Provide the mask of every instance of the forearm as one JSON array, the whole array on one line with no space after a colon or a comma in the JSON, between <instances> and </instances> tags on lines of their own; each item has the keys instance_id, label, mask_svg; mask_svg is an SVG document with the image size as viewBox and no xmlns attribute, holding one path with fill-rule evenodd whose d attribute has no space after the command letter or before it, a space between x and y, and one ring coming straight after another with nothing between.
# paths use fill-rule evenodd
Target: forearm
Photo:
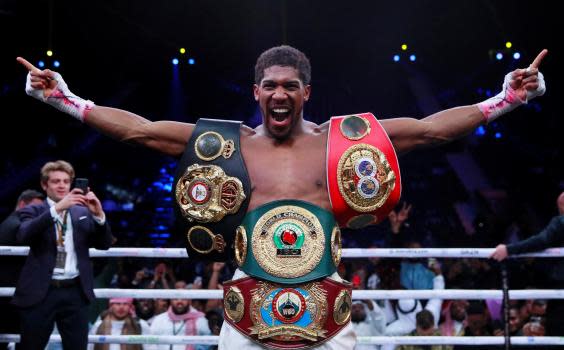
<instances>
[{"instance_id":1,"label":"forearm","mask_svg":"<svg viewBox=\"0 0 564 350\"><path fill-rule=\"evenodd\" d=\"M145 118L127 111L114 108L99 106L94 106L94 108L88 113L84 119L85 123L104 134L120 141L132 143L141 143L144 138L145 130L151 122Z\"/></svg>"},{"instance_id":2,"label":"forearm","mask_svg":"<svg viewBox=\"0 0 564 350\"><path fill-rule=\"evenodd\" d=\"M426 138L429 144L438 144L450 142L468 134L479 126L483 124L485 120L484 116L476 104L467 106L457 107L438 112L423 119L420 121L428 124L428 131Z\"/></svg>"},{"instance_id":3,"label":"forearm","mask_svg":"<svg viewBox=\"0 0 564 350\"><path fill-rule=\"evenodd\" d=\"M53 220L49 211L45 211L40 215L34 218L31 213L25 212L20 213L20 219L22 222L16 236L18 243L23 244L30 244L32 240L36 237L40 235L48 229L49 225L54 225Z\"/></svg>"},{"instance_id":4,"label":"forearm","mask_svg":"<svg viewBox=\"0 0 564 350\"><path fill-rule=\"evenodd\" d=\"M552 219L548 226L539 233L525 240L512 244L507 245L508 254L512 255L529 252L540 251L553 246L560 244L564 241L564 217L560 216Z\"/></svg>"}]
</instances>

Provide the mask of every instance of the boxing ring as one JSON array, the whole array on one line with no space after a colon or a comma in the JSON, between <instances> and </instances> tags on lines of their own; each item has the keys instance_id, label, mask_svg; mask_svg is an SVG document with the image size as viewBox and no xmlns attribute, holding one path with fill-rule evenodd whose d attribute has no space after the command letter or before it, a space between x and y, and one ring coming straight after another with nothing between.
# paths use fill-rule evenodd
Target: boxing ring
<instances>
[{"instance_id":1,"label":"boxing ring","mask_svg":"<svg viewBox=\"0 0 564 350\"><path fill-rule=\"evenodd\" d=\"M353 290L353 299L372 299L376 300L391 299L464 299L468 300L501 299L505 297L514 300L537 299L564 299L564 290L550 289L505 290L494 290L444 289L442 290ZM413 249L379 248L367 249L366 248L343 249L342 258L367 258L371 257L390 258L488 258L495 249L459 248L427 248ZM358 337L358 344L431 345L499 345L508 344L505 336L464 337L460 336L376 336L372 337ZM134 289L105 289L93 289L97 298L129 297L134 298L150 298L223 299L223 290ZM150 344L191 344L214 345L218 344L218 336L169 336L147 335L89 335L89 343ZM186 250L182 248L112 248L106 251L90 249L90 257L95 258L123 257L142 258L188 258ZM532 346L546 345L551 346L564 346L564 337L548 336L544 337L516 336L509 339L511 345ZM541 252L517 255L509 258L537 257L542 258L560 258L564 256L564 248L552 248ZM29 247L0 246L0 255L9 256L24 256L28 254ZM0 342L19 342L19 334L0 334ZM15 288L11 287L0 288L0 297L8 297L13 295ZM50 337L50 342L62 342L59 335Z\"/></svg>"}]
</instances>

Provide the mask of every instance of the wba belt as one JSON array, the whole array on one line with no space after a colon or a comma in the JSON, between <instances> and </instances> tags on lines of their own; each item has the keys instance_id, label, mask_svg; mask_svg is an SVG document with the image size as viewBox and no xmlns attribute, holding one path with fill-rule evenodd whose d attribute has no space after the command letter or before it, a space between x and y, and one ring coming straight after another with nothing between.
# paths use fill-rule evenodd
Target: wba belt
<instances>
[{"instance_id":1,"label":"wba belt","mask_svg":"<svg viewBox=\"0 0 564 350\"><path fill-rule=\"evenodd\" d=\"M197 123L187 146L186 150L179 163L174 185L175 199L176 226L186 238L186 248L190 258L202 258L212 261L223 261L232 259L232 246L235 229L241 222L248 206L250 195L250 179L242 155L240 145L240 130L241 122L205 119L200 119Z\"/></svg>"},{"instance_id":2,"label":"wba belt","mask_svg":"<svg viewBox=\"0 0 564 350\"><path fill-rule=\"evenodd\" d=\"M280 349L288 349L305 348L318 345L323 342L328 340L336 334L350 322L352 286L348 283L341 283L328 278L319 281L302 284L290 285L282 285L258 280L250 277L229 281L224 284L224 310L225 320L244 335L261 344L271 348Z\"/></svg>"},{"instance_id":3,"label":"wba belt","mask_svg":"<svg viewBox=\"0 0 564 350\"><path fill-rule=\"evenodd\" d=\"M234 246L235 250L235 261L246 274L272 282L287 284L303 283L329 276L335 272L341 257L341 238L340 231L331 213L308 202L296 200L280 200L265 204L247 213L241 225L236 229Z\"/></svg>"},{"instance_id":4,"label":"wba belt","mask_svg":"<svg viewBox=\"0 0 564 350\"><path fill-rule=\"evenodd\" d=\"M383 221L399 200L401 192L401 180L399 166L394 148L386 132L376 118L370 113L332 117L330 123L328 142L327 161L328 190L334 214L340 226L356 229Z\"/></svg>"}]
</instances>

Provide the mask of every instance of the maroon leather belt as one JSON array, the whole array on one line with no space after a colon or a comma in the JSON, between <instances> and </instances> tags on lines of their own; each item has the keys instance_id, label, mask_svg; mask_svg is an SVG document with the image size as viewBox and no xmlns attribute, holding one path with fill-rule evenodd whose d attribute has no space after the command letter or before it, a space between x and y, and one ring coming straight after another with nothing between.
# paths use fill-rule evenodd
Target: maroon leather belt
<instances>
[{"instance_id":1,"label":"maroon leather belt","mask_svg":"<svg viewBox=\"0 0 564 350\"><path fill-rule=\"evenodd\" d=\"M350 283L341 283L328 278L302 284L284 285L260 280L250 277L229 281L224 284L224 312L225 320L241 333L256 342L268 347L278 349L292 349L316 346L330 339L350 322L352 287Z\"/></svg>"}]
</instances>

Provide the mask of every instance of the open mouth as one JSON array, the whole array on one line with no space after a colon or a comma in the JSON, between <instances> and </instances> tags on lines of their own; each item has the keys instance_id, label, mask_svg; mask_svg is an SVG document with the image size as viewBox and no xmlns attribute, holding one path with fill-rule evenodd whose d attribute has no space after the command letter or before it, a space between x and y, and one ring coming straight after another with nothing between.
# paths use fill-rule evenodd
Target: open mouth
<instances>
[{"instance_id":1,"label":"open mouth","mask_svg":"<svg viewBox=\"0 0 564 350\"><path fill-rule=\"evenodd\" d=\"M289 121L291 114L291 109L287 107L275 107L277 108L272 108L270 109L270 113L275 124L279 124L282 125Z\"/></svg>"}]
</instances>

